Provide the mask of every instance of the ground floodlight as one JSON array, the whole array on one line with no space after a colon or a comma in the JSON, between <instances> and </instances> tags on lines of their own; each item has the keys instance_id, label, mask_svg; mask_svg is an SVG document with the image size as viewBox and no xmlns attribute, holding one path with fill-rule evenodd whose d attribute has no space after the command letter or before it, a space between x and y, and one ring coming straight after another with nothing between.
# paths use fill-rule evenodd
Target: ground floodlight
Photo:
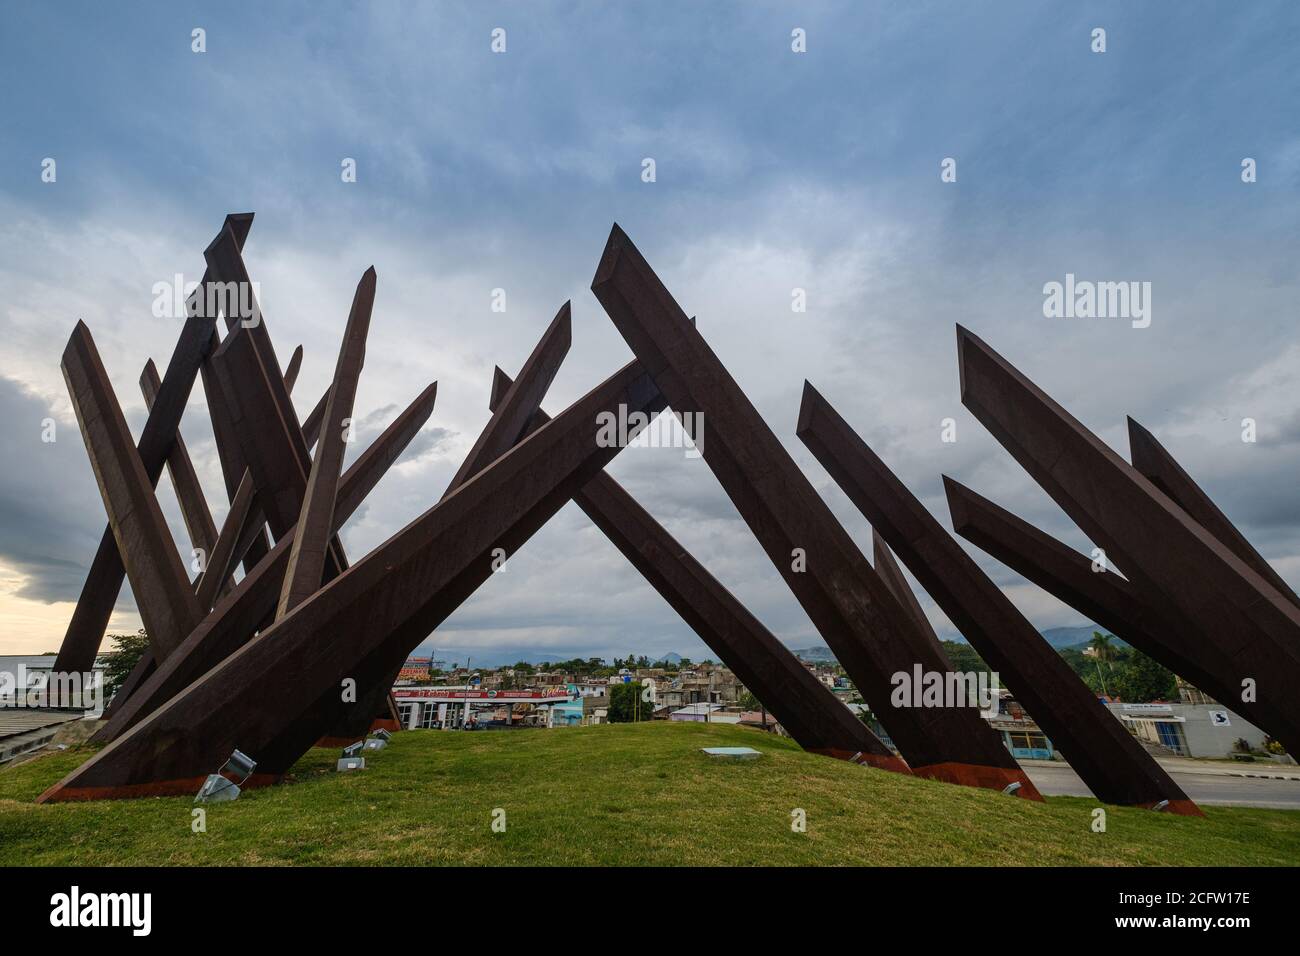
<instances>
[{"instance_id":1,"label":"ground floodlight","mask_svg":"<svg viewBox=\"0 0 1300 956\"><path fill-rule=\"evenodd\" d=\"M390 740L392 736L392 733L386 729L381 728L374 731L370 736L378 738L384 741Z\"/></svg>"},{"instance_id":2,"label":"ground floodlight","mask_svg":"<svg viewBox=\"0 0 1300 956\"><path fill-rule=\"evenodd\" d=\"M349 758L359 756L364 746L364 741L357 741L344 747L342 751L343 758Z\"/></svg>"},{"instance_id":3,"label":"ground floodlight","mask_svg":"<svg viewBox=\"0 0 1300 956\"><path fill-rule=\"evenodd\" d=\"M1005 795L1014 795L1017 791L1021 789L1022 784L1018 781L1014 781L1006 786L1001 792Z\"/></svg>"},{"instance_id":4,"label":"ground floodlight","mask_svg":"<svg viewBox=\"0 0 1300 956\"><path fill-rule=\"evenodd\" d=\"M345 771L361 770L365 769L365 758L358 756L342 757L337 761L336 770L340 772Z\"/></svg>"},{"instance_id":5,"label":"ground floodlight","mask_svg":"<svg viewBox=\"0 0 1300 956\"><path fill-rule=\"evenodd\" d=\"M251 776L257 764L254 760L236 749L217 773L209 775L195 798L195 803L223 802L237 799L241 792L241 787ZM238 777L237 782L231 777Z\"/></svg>"},{"instance_id":6,"label":"ground floodlight","mask_svg":"<svg viewBox=\"0 0 1300 956\"><path fill-rule=\"evenodd\" d=\"M1168 799L1164 799L1152 805L1150 809L1154 811L1163 811L1169 805L1170 801Z\"/></svg>"},{"instance_id":7,"label":"ground floodlight","mask_svg":"<svg viewBox=\"0 0 1300 956\"><path fill-rule=\"evenodd\" d=\"M381 738L373 737L364 741L363 749L369 751L375 751L383 749L387 746L387 741Z\"/></svg>"}]
</instances>

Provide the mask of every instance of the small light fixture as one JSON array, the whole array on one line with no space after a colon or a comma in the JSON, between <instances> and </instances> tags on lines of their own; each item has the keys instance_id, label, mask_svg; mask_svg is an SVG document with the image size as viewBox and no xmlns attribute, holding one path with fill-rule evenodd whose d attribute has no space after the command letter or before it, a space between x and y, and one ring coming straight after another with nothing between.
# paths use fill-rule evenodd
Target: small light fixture
<instances>
[{"instance_id":1,"label":"small light fixture","mask_svg":"<svg viewBox=\"0 0 1300 956\"><path fill-rule=\"evenodd\" d=\"M217 773L209 775L195 798L195 803L208 803L232 801L238 798L241 792L241 787L251 776L256 766L256 761L236 749Z\"/></svg>"},{"instance_id":2,"label":"small light fixture","mask_svg":"<svg viewBox=\"0 0 1300 956\"><path fill-rule=\"evenodd\" d=\"M341 757L337 762L335 769L339 772L365 769L365 758L359 755L364 747L364 741L357 741L343 748Z\"/></svg>"},{"instance_id":3,"label":"small light fixture","mask_svg":"<svg viewBox=\"0 0 1300 956\"><path fill-rule=\"evenodd\" d=\"M381 728L374 731L370 736L378 738L382 740L387 741L391 739L392 733L386 729Z\"/></svg>"},{"instance_id":4,"label":"small light fixture","mask_svg":"<svg viewBox=\"0 0 1300 956\"><path fill-rule=\"evenodd\" d=\"M1006 786L1001 792L1005 795L1014 795L1021 789L1022 785L1020 781L1014 781Z\"/></svg>"},{"instance_id":5,"label":"small light fixture","mask_svg":"<svg viewBox=\"0 0 1300 956\"><path fill-rule=\"evenodd\" d=\"M1153 805L1150 809L1157 812L1162 811L1168 806L1170 802L1168 799L1164 799Z\"/></svg>"}]
</instances>

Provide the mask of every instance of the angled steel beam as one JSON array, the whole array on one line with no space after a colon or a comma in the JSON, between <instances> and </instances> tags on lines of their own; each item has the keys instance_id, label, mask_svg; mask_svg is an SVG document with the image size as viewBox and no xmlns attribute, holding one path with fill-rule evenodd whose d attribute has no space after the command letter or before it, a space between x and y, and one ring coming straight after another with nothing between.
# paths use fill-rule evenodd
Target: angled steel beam
<instances>
[{"instance_id":1,"label":"angled steel beam","mask_svg":"<svg viewBox=\"0 0 1300 956\"><path fill-rule=\"evenodd\" d=\"M575 494L573 500L651 585L774 716L804 750L907 774L908 766L841 702L720 582L716 579L609 474L603 471ZM513 383L507 375L497 367L492 391L494 411ZM525 435L551 419L539 408Z\"/></svg>"},{"instance_id":2,"label":"angled steel beam","mask_svg":"<svg viewBox=\"0 0 1300 956\"><path fill-rule=\"evenodd\" d=\"M1103 706L1069 666L840 415L809 383L805 384L797 434L970 643L1007 684L1094 794L1105 803L1151 807L1159 804L1181 815L1204 815L1128 731Z\"/></svg>"},{"instance_id":3,"label":"angled steel beam","mask_svg":"<svg viewBox=\"0 0 1300 956\"><path fill-rule=\"evenodd\" d=\"M638 364L632 363L596 388L337 578L42 795L41 802L189 793L237 747L257 760L259 773L249 784L265 783L286 771L346 710L339 687L346 679L380 679L493 572L492 549L532 534L620 450L598 443L597 416L621 409L657 413L663 400Z\"/></svg>"},{"instance_id":4,"label":"angled steel beam","mask_svg":"<svg viewBox=\"0 0 1300 956\"><path fill-rule=\"evenodd\" d=\"M222 395L235 397L229 406L232 424L253 477L259 506L277 542L296 525L311 468L310 456L292 405L285 394L282 400L279 396L284 390L272 357L268 360L254 333L260 326L249 328L237 326L225 339L210 360L219 381ZM330 580L348 566L341 545L335 537L331 542L325 573Z\"/></svg>"},{"instance_id":5,"label":"angled steel beam","mask_svg":"<svg viewBox=\"0 0 1300 956\"><path fill-rule=\"evenodd\" d=\"M946 654L938 637L896 561L887 543L877 530L873 527L872 536L874 569L894 596L916 622L918 629L932 646L941 653Z\"/></svg>"},{"instance_id":6,"label":"angled steel beam","mask_svg":"<svg viewBox=\"0 0 1300 956\"><path fill-rule=\"evenodd\" d=\"M209 362L205 362L202 371L218 453L231 504L225 524L230 525L232 516L238 519L235 523L236 538L225 541L226 549L233 549L229 556L221 555L228 575L234 571L234 565L244 560L247 573L269 552L270 545L264 529L265 517L257 506L250 472L243 464L242 452L219 384ZM302 346L298 346L291 359L285 379L286 391L292 391L301 362ZM206 611L212 607L212 602L205 603L202 595L199 601ZM217 582L210 578L206 589L209 593ZM329 390L320 399L319 406L322 410ZM220 346L219 339L214 339L213 351ZM215 601L215 593L206 595ZM230 589L224 586L221 593L225 593Z\"/></svg>"},{"instance_id":7,"label":"angled steel beam","mask_svg":"<svg viewBox=\"0 0 1300 956\"><path fill-rule=\"evenodd\" d=\"M178 428L166 464L192 546L204 555L204 566L214 547L217 535L215 524L203 494L196 472L181 434ZM142 372L139 383L148 410L153 408L161 381L153 360L149 358Z\"/></svg>"},{"instance_id":8,"label":"angled steel beam","mask_svg":"<svg viewBox=\"0 0 1300 956\"><path fill-rule=\"evenodd\" d=\"M677 414L703 415L703 443L695 436L705 460L829 646L881 720L914 774L1000 790L1018 782L1020 796L1038 798L1037 790L974 707L885 709L894 687L894 675L911 675L918 666L926 673L946 674L951 665L918 631L912 619L886 587L719 360L622 230L615 224L591 288Z\"/></svg>"},{"instance_id":9,"label":"angled steel beam","mask_svg":"<svg viewBox=\"0 0 1300 956\"><path fill-rule=\"evenodd\" d=\"M1288 722L1300 726L1300 609L985 343L959 326L958 341L963 403L1080 527L1122 569L1141 595L1170 623L1184 630L1185 640L1202 645L1218 644L1233 663L1224 680L1244 690L1227 703L1234 707L1243 693L1274 704L1295 718ZM1294 750L1297 742L1283 739Z\"/></svg>"},{"instance_id":10,"label":"angled steel beam","mask_svg":"<svg viewBox=\"0 0 1300 956\"><path fill-rule=\"evenodd\" d=\"M1128 424L1130 455L1134 468L1154 484L1215 538L1274 587L1294 605L1300 606L1300 598L1172 456L1147 429L1129 417Z\"/></svg>"},{"instance_id":11,"label":"angled steel beam","mask_svg":"<svg viewBox=\"0 0 1300 956\"><path fill-rule=\"evenodd\" d=\"M198 583L196 591L200 606L205 615L215 604L220 592L224 594L223 582L227 582L239 549L239 544L248 531L255 493L251 473L246 470L208 560L207 566Z\"/></svg>"},{"instance_id":12,"label":"angled steel beam","mask_svg":"<svg viewBox=\"0 0 1300 956\"><path fill-rule=\"evenodd\" d=\"M195 314L191 307L159 389L158 399L150 412L136 448L146 476L152 487L156 487L195 379L211 345L214 322L213 318ZM89 672L112 614L125 574L125 568L111 526L106 526L55 662L54 670L61 672ZM238 248L242 249L253 220L253 213L227 215L222 232L229 230ZM197 292L202 293L211 277L206 271Z\"/></svg>"},{"instance_id":13,"label":"angled steel beam","mask_svg":"<svg viewBox=\"0 0 1300 956\"><path fill-rule=\"evenodd\" d=\"M302 430L306 445L309 450L315 445L318 439L329 396L329 388L321 396L303 423Z\"/></svg>"},{"instance_id":14,"label":"angled steel beam","mask_svg":"<svg viewBox=\"0 0 1300 956\"><path fill-rule=\"evenodd\" d=\"M376 289L376 274L372 265L364 274L358 285L347 323L323 420L326 425L312 461L276 614L278 620L321 587L333 524L333 515L348 430L344 425L351 417L360 374L364 361L366 343Z\"/></svg>"},{"instance_id":15,"label":"angled steel beam","mask_svg":"<svg viewBox=\"0 0 1300 956\"><path fill-rule=\"evenodd\" d=\"M164 660L202 618L199 606L146 473L87 326L79 321L62 356L63 372L117 544L156 660Z\"/></svg>"},{"instance_id":16,"label":"angled steel beam","mask_svg":"<svg viewBox=\"0 0 1300 956\"><path fill-rule=\"evenodd\" d=\"M310 459L296 417L275 399L272 381L277 373L257 346L251 333L243 328L235 328L212 355L211 363L218 377L223 395L230 397L231 421L247 468L252 472L260 505L277 540L296 523L310 465Z\"/></svg>"},{"instance_id":17,"label":"angled steel beam","mask_svg":"<svg viewBox=\"0 0 1300 956\"><path fill-rule=\"evenodd\" d=\"M289 363L285 371L284 376L285 388L288 393L292 393L295 384L299 373L303 356L303 345L298 345L293 352Z\"/></svg>"},{"instance_id":18,"label":"angled steel beam","mask_svg":"<svg viewBox=\"0 0 1300 956\"><path fill-rule=\"evenodd\" d=\"M1286 744L1293 752L1300 748L1300 732L1277 697L1241 701L1242 687L1233 681L1238 667L1218 642L1204 642L1190 637L1179 624L1167 622L1143 597L1141 590L1112 570L1102 570L1087 557L945 475L944 482L954 531L1106 630L1221 701Z\"/></svg>"},{"instance_id":19,"label":"angled steel beam","mask_svg":"<svg viewBox=\"0 0 1300 956\"><path fill-rule=\"evenodd\" d=\"M257 345L257 350L268 376L266 384L281 415L297 424L289 394L296 379L301 346L290 360L291 376L282 374L242 254L243 245L234 229L224 228L204 251L207 273L216 289L224 288L226 295L222 307L227 331L245 330ZM233 501L244 471L250 463L244 459L238 437L239 431L232 421L236 396L222 390L206 362L203 369L204 384L228 496ZM246 554L242 554L246 573L266 555L270 545L264 532L259 527ZM233 315L229 306L236 302L242 307L248 305L249 315ZM210 351L214 355L221 345L214 326Z\"/></svg>"},{"instance_id":20,"label":"angled steel beam","mask_svg":"<svg viewBox=\"0 0 1300 956\"><path fill-rule=\"evenodd\" d=\"M203 676L253 637L260 625L274 610L292 542L291 533L278 541L272 551L238 583L186 638L180 649L159 668L122 707L118 707L94 739L99 742L112 741L187 685ZM437 389L435 382L426 388L350 466L340 483L334 516L335 530L344 524L428 420L435 402Z\"/></svg>"},{"instance_id":21,"label":"angled steel beam","mask_svg":"<svg viewBox=\"0 0 1300 956\"><path fill-rule=\"evenodd\" d=\"M215 283L225 286L228 296L237 290L241 308L247 306L249 314L235 316L225 309L225 319L230 335L212 355L211 363L221 369L220 356L227 356L223 387L248 466L253 472L260 504L272 532L279 538L278 524L287 528L295 522L310 467L308 449L271 340L255 289L242 256L242 246L231 229L226 229L205 249L204 256ZM254 416L272 427L271 434L247 444L248 435L239 422L248 420L249 402L254 410ZM348 566L342 545L336 538L330 541L326 575L331 578ZM252 392L230 390L230 365L236 352L242 365L232 379L244 386L252 375ZM267 472L286 477L290 484L266 488L261 481ZM267 439L274 443L283 437L289 438L278 453L266 446ZM302 472L301 483L295 481L292 459L297 459ZM260 377L250 355L256 355L262 371ZM260 555L262 542L255 540L254 555ZM283 427L277 431L273 424L277 416ZM261 457L269 452L268 461Z\"/></svg>"},{"instance_id":22,"label":"angled steel beam","mask_svg":"<svg viewBox=\"0 0 1300 956\"><path fill-rule=\"evenodd\" d=\"M121 706L140 685L152 674L156 667L156 662L150 649L146 648L140 658L119 687L112 698L105 707L101 719L106 721L110 719L117 707Z\"/></svg>"},{"instance_id":23,"label":"angled steel beam","mask_svg":"<svg viewBox=\"0 0 1300 956\"><path fill-rule=\"evenodd\" d=\"M200 370L210 419L228 500L234 501L243 476L248 470L232 418L231 401L226 397L210 360L204 362ZM246 549L236 552L236 560L242 560L246 574L264 557L271 547L264 527L265 519L254 501L251 536ZM211 352L215 352L220 346L220 337L213 329Z\"/></svg>"},{"instance_id":24,"label":"angled steel beam","mask_svg":"<svg viewBox=\"0 0 1300 956\"><path fill-rule=\"evenodd\" d=\"M539 340L522 368L513 395L509 387L498 403L492 405L492 416L449 484L444 496L453 492L494 460L507 452L518 440L537 411L571 345L571 302L565 301Z\"/></svg>"}]
</instances>

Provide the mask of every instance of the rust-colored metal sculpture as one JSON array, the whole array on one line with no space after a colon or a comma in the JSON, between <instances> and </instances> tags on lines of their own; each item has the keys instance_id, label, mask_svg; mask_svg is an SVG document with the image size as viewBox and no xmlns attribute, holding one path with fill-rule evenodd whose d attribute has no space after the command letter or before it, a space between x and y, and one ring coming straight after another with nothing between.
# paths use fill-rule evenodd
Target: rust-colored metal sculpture
<instances>
[{"instance_id":1,"label":"rust-colored metal sculpture","mask_svg":"<svg viewBox=\"0 0 1300 956\"><path fill-rule=\"evenodd\" d=\"M776 717L791 737L806 750L907 774L908 766L847 708L770 632L612 477L603 471L574 495L574 501L719 658ZM513 383L500 368L495 369L491 407L496 408ZM520 440L550 419L539 409Z\"/></svg>"},{"instance_id":2,"label":"rust-colored metal sculpture","mask_svg":"<svg viewBox=\"0 0 1300 956\"><path fill-rule=\"evenodd\" d=\"M878 576L629 238L615 224L591 289L677 414L701 414L704 421L702 455L784 579L877 715L915 774L1002 790L1015 783L1021 796L1038 797L1037 790L974 707L886 708L897 674L950 672L950 664L918 630L914 621Z\"/></svg>"},{"instance_id":3,"label":"rust-colored metal sculpture","mask_svg":"<svg viewBox=\"0 0 1300 956\"><path fill-rule=\"evenodd\" d=\"M347 438L351 431L352 408L365 355L365 347L376 288L377 277L373 265L363 276L358 286L345 330L343 343L322 421L322 432L311 465L276 615L279 619L316 591L322 582L330 540L333 535L333 515Z\"/></svg>"},{"instance_id":4,"label":"rust-colored metal sculpture","mask_svg":"<svg viewBox=\"0 0 1300 956\"><path fill-rule=\"evenodd\" d=\"M955 532L1173 672L1223 701L1231 701L1233 709L1295 750L1300 748L1300 737L1286 697L1242 698L1242 687L1232 681L1239 667L1223 644L1200 640L1163 617L1144 597L1142 590L1113 569L1076 551L947 476L944 483Z\"/></svg>"},{"instance_id":5,"label":"rust-colored metal sculpture","mask_svg":"<svg viewBox=\"0 0 1300 956\"><path fill-rule=\"evenodd\" d=\"M1230 520L1151 433L1130 417L1128 421L1131 460L1134 467L1183 509L1193 519L1274 587L1294 605L1300 606L1300 598L1247 540Z\"/></svg>"},{"instance_id":6,"label":"rust-colored metal sculpture","mask_svg":"<svg viewBox=\"0 0 1300 956\"><path fill-rule=\"evenodd\" d=\"M261 774L249 783L267 782L283 773L347 711L341 682L354 680L358 688L379 680L494 571L493 550L503 547L509 552L542 524L619 452L596 444L598 415L622 408L656 414L664 405L656 388L636 362L630 364L492 464L265 631L256 636L44 794L41 801L190 793L236 747L256 757Z\"/></svg>"},{"instance_id":7,"label":"rust-colored metal sculpture","mask_svg":"<svg viewBox=\"0 0 1300 956\"><path fill-rule=\"evenodd\" d=\"M187 305L189 313L136 448L140 462L152 488L156 486L170 451L195 379L213 344L215 332L215 316L195 315L195 300L193 296ZM125 575L125 568L111 524L105 528L53 669L60 672L89 672L107 627ZM230 214L223 225L222 233L229 231L238 247L242 248L252 224L253 214ZM196 294L201 294L212 277L206 272Z\"/></svg>"},{"instance_id":8,"label":"rust-colored metal sculpture","mask_svg":"<svg viewBox=\"0 0 1300 956\"><path fill-rule=\"evenodd\" d=\"M122 559L146 629L155 661L165 659L184 639L201 617L198 602L154 493L153 486L132 443L130 433L87 326L79 321L63 354L63 372Z\"/></svg>"},{"instance_id":9,"label":"rust-colored metal sculpture","mask_svg":"<svg viewBox=\"0 0 1300 956\"><path fill-rule=\"evenodd\" d=\"M1089 537L1118 565L1141 597L1168 626L1181 631L1189 646L1218 646L1230 663L1218 674L1222 683L1238 690L1222 702L1229 705L1266 700L1285 715L1288 727L1300 724L1300 609L1142 474L1113 451L980 339L958 326L962 401ZM1300 740L1282 738L1294 750Z\"/></svg>"},{"instance_id":10,"label":"rust-colored metal sculpture","mask_svg":"<svg viewBox=\"0 0 1300 956\"><path fill-rule=\"evenodd\" d=\"M248 785L275 781L314 743L356 739L392 713L389 690L405 657L571 498L808 750L898 771L1042 798L972 705L887 709L898 674L947 673L951 666L884 540L876 539L873 569L627 237L615 226L591 288L638 357L552 420L539 407L572 340L569 305L562 306L514 382L497 369L490 420L439 501L370 554L349 565L336 533L428 419L437 390L431 384L342 475L343 420L351 417L375 292L373 268L362 277L348 319L332 385L300 425L289 394L302 362L300 347L282 372L257 302L248 316L226 309L224 338L207 304L215 287L252 289L242 251L252 216L230 216L205 252L207 269L164 377L149 364L141 381L151 415L135 447L85 326L78 324L65 355L65 370L110 521L56 666L88 670L126 573L154 644L116 698L96 739L106 747L40 798L53 801L190 793L236 748L254 757L260 770ZM1078 685L1018 614L883 466L814 393L800 418L802 435L915 574L1013 687L1102 799L1195 809L1110 718L1083 707ZM903 756L896 756L808 673L807 669L604 470L623 445L602 439L602 417L628 422L628 440L670 401L676 414L701 413L697 447L790 587L883 721ZM179 434L180 417L195 379L202 376L230 507L218 531ZM164 464L169 464L191 542L208 561L196 580L188 578L153 493ZM1286 616L1245 610L1266 624L1262 650L1197 655L1197 667L1276 659ZM1163 594L1149 616L1163 654L1182 659L1166 631L1191 610ZM1248 556L1229 553L1228 567L1268 601L1279 592ZM973 402L996 376L963 350L963 396ZM1134 600L1124 584L1117 616L1153 602ZM1268 718L1281 727L1289 711L1270 700ZM1201 521L1200 500L1178 499ZM1195 523L1150 486L1187 526ZM1002 432L1016 437L1016 415Z\"/></svg>"},{"instance_id":11,"label":"rust-colored metal sculpture","mask_svg":"<svg viewBox=\"0 0 1300 956\"><path fill-rule=\"evenodd\" d=\"M1000 676L1095 795L1105 802L1149 807L1159 805L1183 815L1202 815L1196 805L1097 699L1057 653L852 428L812 386L806 382L797 434L949 617L958 630Z\"/></svg>"},{"instance_id":12,"label":"rust-colored metal sculpture","mask_svg":"<svg viewBox=\"0 0 1300 956\"><path fill-rule=\"evenodd\" d=\"M188 636L176 656L166 662L120 706L113 709L106 725L94 738L101 742L111 741L244 645L274 612L293 539L292 530L217 605ZM340 482L333 519L335 531L354 513L365 497L428 420L436 398L436 382L427 387L348 469Z\"/></svg>"}]
</instances>

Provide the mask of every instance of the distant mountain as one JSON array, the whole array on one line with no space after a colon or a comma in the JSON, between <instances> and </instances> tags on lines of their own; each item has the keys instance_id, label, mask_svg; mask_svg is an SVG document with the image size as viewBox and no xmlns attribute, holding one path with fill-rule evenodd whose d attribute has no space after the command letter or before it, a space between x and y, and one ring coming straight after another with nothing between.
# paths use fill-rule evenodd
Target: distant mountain
<instances>
[{"instance_id":1,"label":"distant mountain","mask_svg":"<svg viewBox=\"0 0 1300 956\"><path fill-rule=\"evenodd\" d=\"M1042 635L1052 647L1058 649L1086 645L1092 640L1094 633L1108 634L1104 628L1090 625L1086 626L1052 628L1042 632ZM1124 641L1112 636L1114 643L1121 646L1127 646Z\"/></svg>"},{"instance_id":2,"label":"distant mountain","mask_svg":"<svg viewBox=\"0 0 1300 956\"><path fill-rule=\"evenodd\" d=\"M1082 647L1090 642L1094 632L1108 633L1102 628L1090 625L1086 626L1052 628L1040 632L1049 645L1058 650L1069 647ZM793 650L796 657L806 661L818 663L834 663L836 659L832 651L827 646L817 646L809 648ZM1118 646L1128 646L1125 642L1117 638L1112 638ZM962 643L970 643L960 636L955 639Z\"/></svg>"},{"instance_id":3,"label":"distant mountain","mask_svg":"<svg viewBox=\"0 0 1300 956\"><path fill-rule=\"evenodd\" d=\"M558 651L539 652L535 647L521 646L490 649L467 649L463 647L438 647L425 644L417 648L410 656L427 657L432 653L450 667L453 663L464 667L467 657L474 668L493 669L510 666L520 661L524 661L534 666L575 659L585 660L590 657L597 656L586 650ZM651 657L652 662L664 660L674 663L681 663L681 655L671 652L658 657ZM603 658L608 664L611 658Z\"/></svg>"}]
</instances>

